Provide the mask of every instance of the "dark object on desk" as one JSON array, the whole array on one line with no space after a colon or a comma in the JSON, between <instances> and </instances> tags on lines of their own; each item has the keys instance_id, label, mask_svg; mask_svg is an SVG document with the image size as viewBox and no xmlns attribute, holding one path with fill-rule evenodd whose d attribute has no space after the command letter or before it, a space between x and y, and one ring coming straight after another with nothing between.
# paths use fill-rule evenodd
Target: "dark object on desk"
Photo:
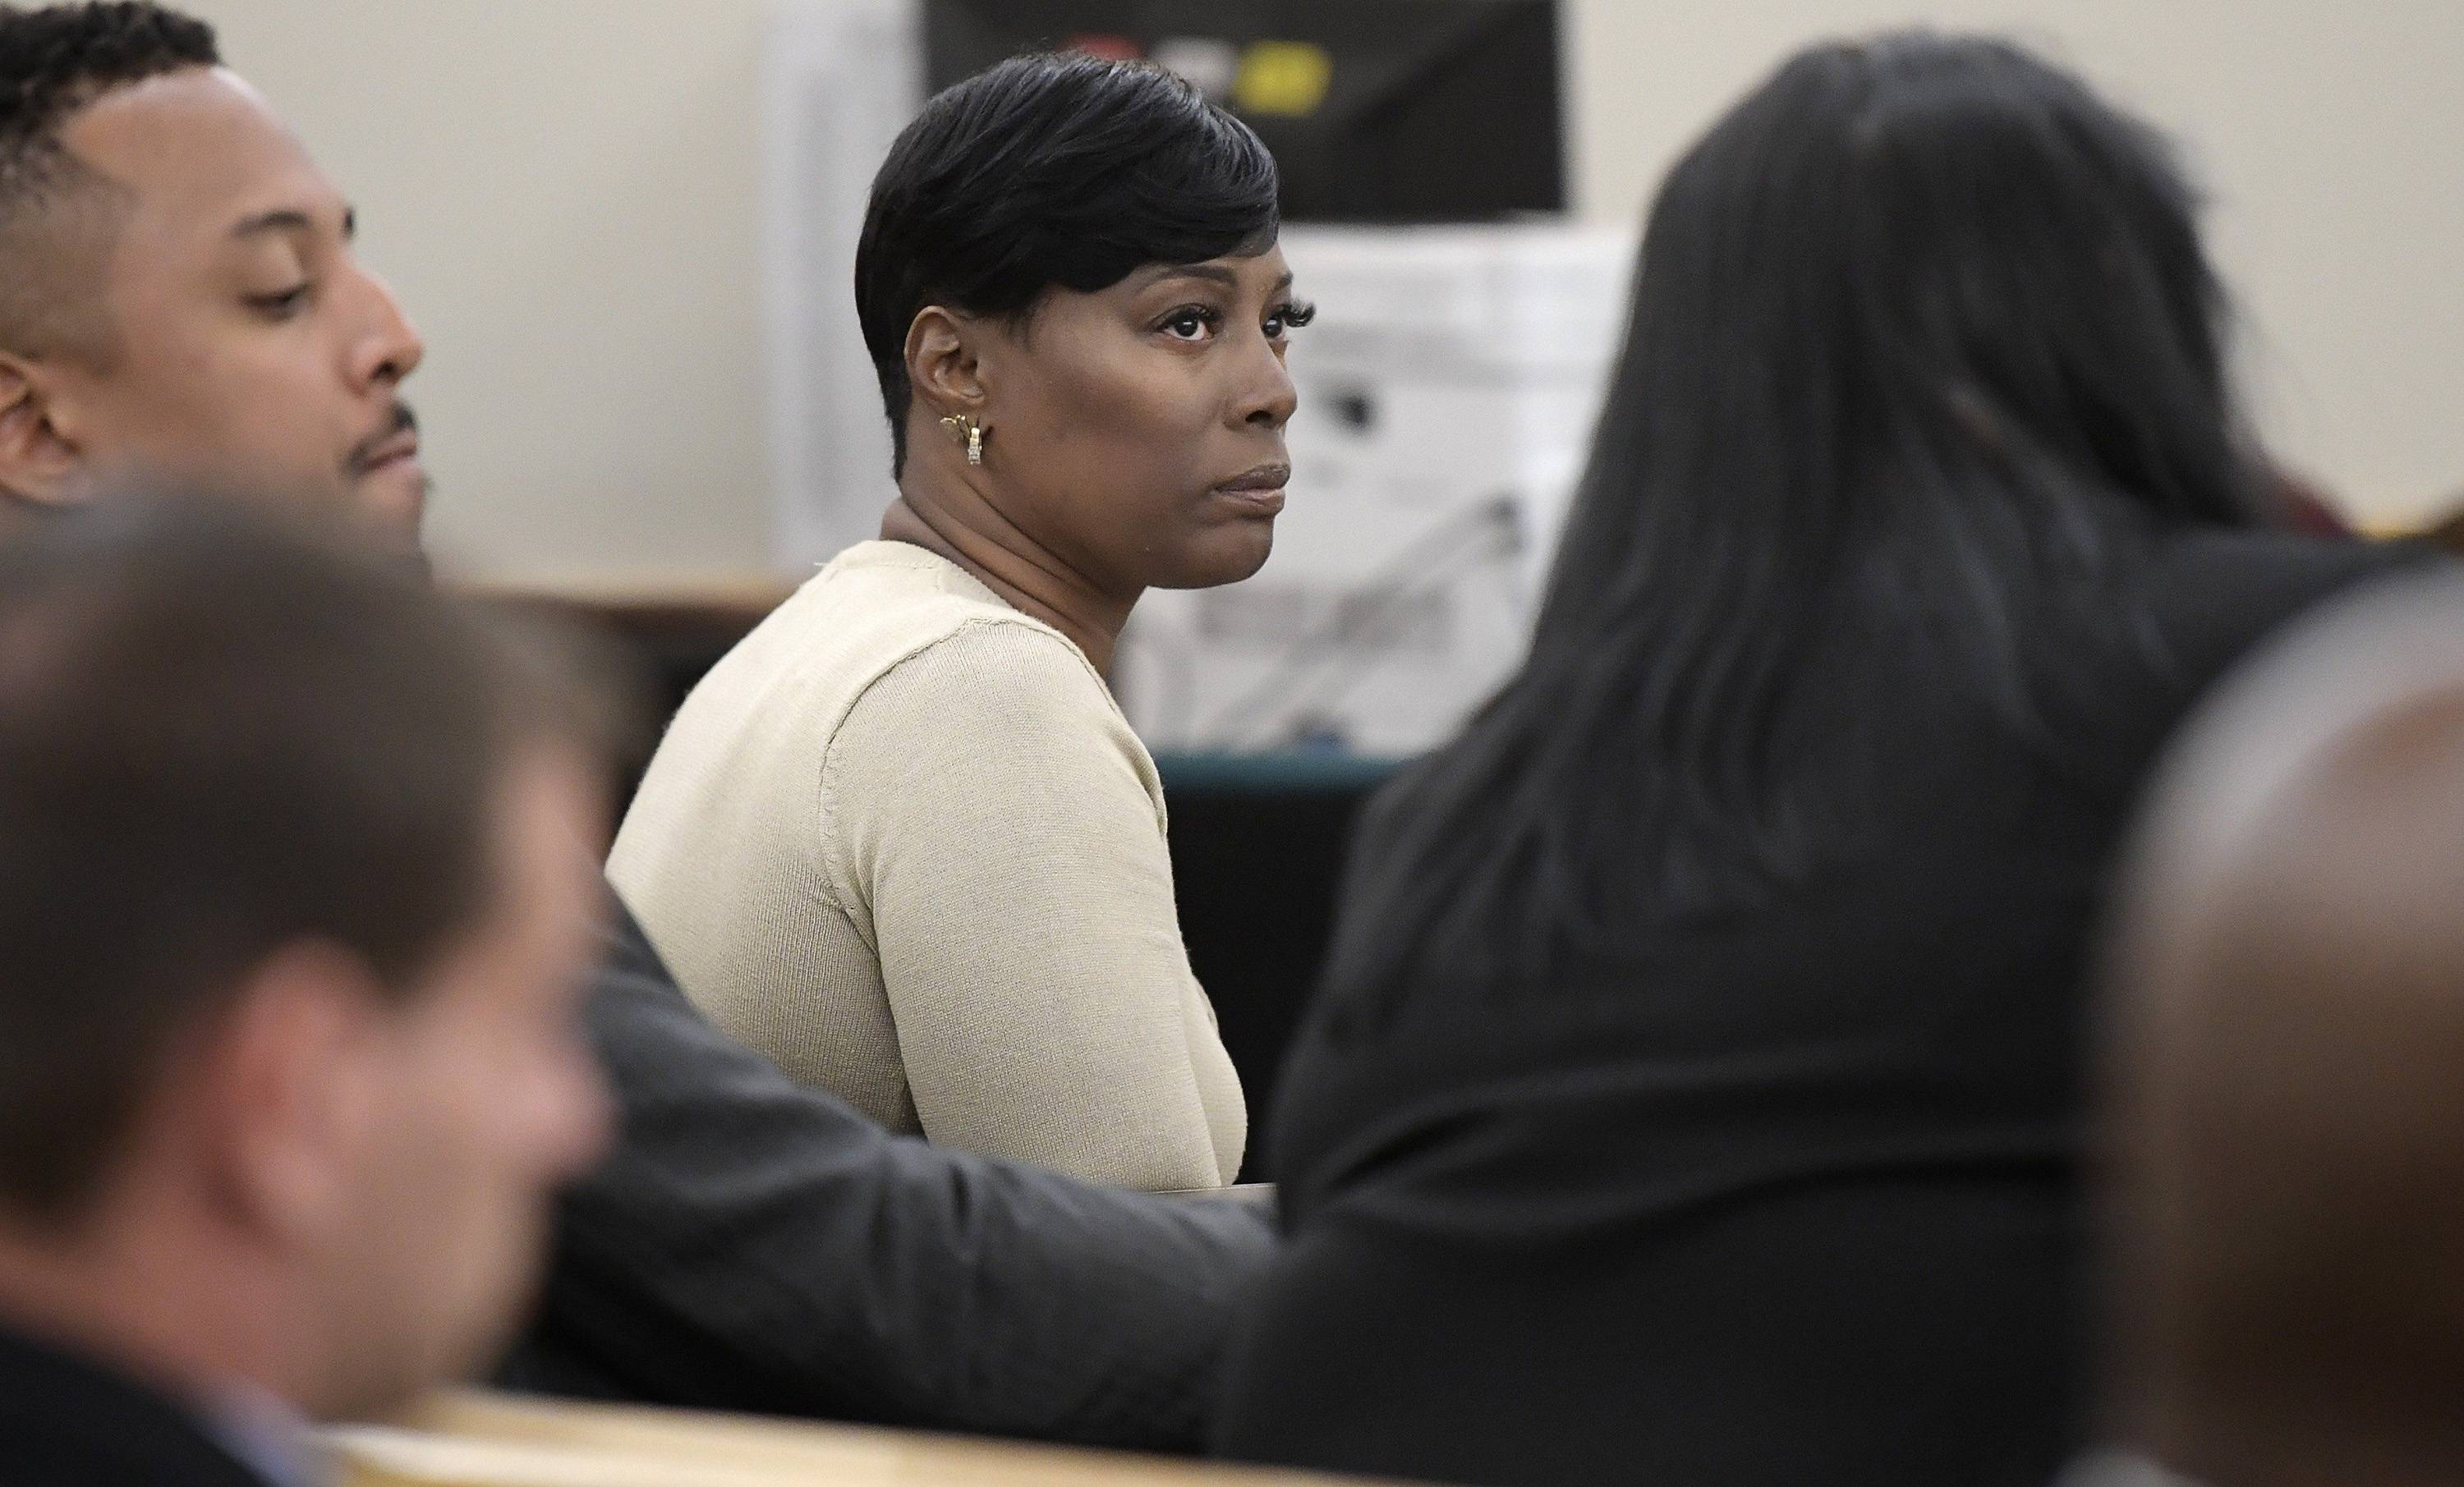
<instances>
[{"instance_id":1,"label":"dark object on desk","mask_svg":"<svg viewBox=\"0 0 2464 1487\"><path fill-rule=\"evenodd\" d=\"M928 92L947 87L1018 53L1071 47L1107 55L1148 57L1179 73L1252 127L1277 159L1285 220L1382 223L1492 221L1521 213L1563 211L1568 204L1556 0L1252 0L1230 6L1215 0L929 0L924 9Z\"/></svg>"},{"instance_id":2,"label":"dark object on desk","mask_svg":"<svg viewBox=\"0 0 2464 1487\"><path fill-rule=\"evenodd\" d=\"M562 1198L552 1267L538 1320L507 1369L506 1383L537 1391L1167 1451L1194 1449L1217 1396L1223 1342L1272 1249L1265 1215L1241 1203L1196 1204L1106 1189L891 1135L833 1097L803 1088L711 1027L682 997L631 917L619 912L585 1017L620 1104L621 1139L609 1161Z\"/></svg>"}]
</instances>

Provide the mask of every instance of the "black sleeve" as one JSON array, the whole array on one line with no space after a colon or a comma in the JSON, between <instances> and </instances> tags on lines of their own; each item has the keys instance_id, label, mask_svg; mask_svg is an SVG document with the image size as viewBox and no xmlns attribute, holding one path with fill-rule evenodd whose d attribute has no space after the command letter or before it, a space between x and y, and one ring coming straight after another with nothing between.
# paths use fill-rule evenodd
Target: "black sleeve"
<instances>
[{"instance_id":1,"label":"black sleeve","mask_svg":"<svg viewBox=\"0 0 2464 1487\"><path fill-rule=\"evenodd\" d=\"M694 1407L757 1410L1150 1450L1196 1450L1203 1440L1224 1339L1272 1250L1267 1222L1239 1205L1186 1202L1092 1187L1032 1168L974 1157L889 1133L836 1099L802 1087L708 1024L679 993L633 920L620 909L586 1017L621 1108L621 1137L609 1161L564 1195L541 1311L502 1375L512 1387Z\"/></svg>"}]
</instances>

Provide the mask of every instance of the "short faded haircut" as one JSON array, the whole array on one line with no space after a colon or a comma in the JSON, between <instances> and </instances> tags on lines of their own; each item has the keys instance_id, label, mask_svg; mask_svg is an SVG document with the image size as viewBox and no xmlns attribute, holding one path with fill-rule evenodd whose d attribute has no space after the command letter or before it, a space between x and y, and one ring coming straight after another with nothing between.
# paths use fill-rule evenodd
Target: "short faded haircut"
<instances>
[{"instance_id":1,"label":"short faded haircut","mask_svg":"<svg viewBox=\"0 0 2464 1487\"><path fill-rule=\"evenodd\" d=\"M31 357L72 356L95 364L109 361L114 343L103 309L104 264L126 205L122 187L77 159L61 142L63 127L77 111L114 90L184 69L220 64L214 32L202 21L150 3L95 3L31 9L0 4L0 350Z\"/></svg>"}]
</instances>

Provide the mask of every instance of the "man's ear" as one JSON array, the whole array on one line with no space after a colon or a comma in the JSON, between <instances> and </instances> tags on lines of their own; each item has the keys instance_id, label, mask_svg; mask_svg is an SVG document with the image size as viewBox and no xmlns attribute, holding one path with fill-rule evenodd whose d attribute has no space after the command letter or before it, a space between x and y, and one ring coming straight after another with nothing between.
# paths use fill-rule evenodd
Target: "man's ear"
<instances>
[{"instance_id":1,"label":"man's ear","mask_svg":"<svg viewBox=\"0 0 2464 1487\"><path fill-rule=\"evenodd\" d=\"M197 1065L203 1091L196 1105L202 1158L226 1216L283 1246L311 1246L347 1225L359 1155L383 1113L385 996L363 961L338 947L308 942L280 951L249 974L232 1005L209 1032Z\"/></svg>"},{"instance_id":2,"label":"man's ear","mask_svg":"<svg viewBox=\"0 0 2464 1487\"><path fill-rule=\"evenodd\" d=\"M906 366L914 400L934 418L962 413L984 417L987 393L981 375L979 341L985 330L984 323L940 305L922 308L912 322L905 346Z\"/></svg>"},{"instance_id":3,"label":"man's ear","mask_svg":"<svg viewBox=\"0 0 2464 1487\"><path fill-rule=\"evenodd\" d=\"M0 352L0 492L41 506L68 505L81 499L90 488L83 449L73 432L73 420L67 416L57 369L13 353Z\"/></svg>"}]
</instances>

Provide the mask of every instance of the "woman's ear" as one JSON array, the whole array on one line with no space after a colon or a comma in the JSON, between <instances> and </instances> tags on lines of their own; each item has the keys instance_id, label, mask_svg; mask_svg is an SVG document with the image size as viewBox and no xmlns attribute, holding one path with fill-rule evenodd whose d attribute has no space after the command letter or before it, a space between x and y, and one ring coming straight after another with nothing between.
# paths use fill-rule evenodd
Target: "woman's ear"
<instances>
[{"instance_id":1,"label":"woman's ear","mask_svg":"<svg viewBox=\"0 0 2464 1487\"><path fill-rule=\"evenodd\" d=\"M937 305L929 305L919 311L912 322L905 344L905 361L913 395L934 418L961 413L982 414L987 394L980 376L977 340L984 329L975 318Z\"/></svg>"}]
</instances>

